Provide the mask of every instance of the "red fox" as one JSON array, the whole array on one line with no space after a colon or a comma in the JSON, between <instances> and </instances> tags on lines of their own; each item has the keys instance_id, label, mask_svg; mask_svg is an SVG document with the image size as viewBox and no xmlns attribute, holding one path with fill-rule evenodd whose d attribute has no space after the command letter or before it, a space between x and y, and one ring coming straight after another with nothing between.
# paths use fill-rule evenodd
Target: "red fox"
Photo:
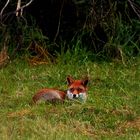
<instances>
[{"instance_id":1,"label":"red fox","mask_svg":"<svg viewBox=\"0 0 140 140\"><path fill-rule=\"evenodd\" d=\"M38 101L44 99L42 100L49 101L64 101L66 99L71 99L69 100L75 99L79 99L81 101L86 101L87 97L87 85L89 80L87 79L89 78L86 78L82 80L75 80L70 76L68 76L67 79L68 87L67 91L63 91L51 88L45 88L38 91L33 97L33 99L32 97L34 103L37 103Z\"/></svg>"}]
</instances>

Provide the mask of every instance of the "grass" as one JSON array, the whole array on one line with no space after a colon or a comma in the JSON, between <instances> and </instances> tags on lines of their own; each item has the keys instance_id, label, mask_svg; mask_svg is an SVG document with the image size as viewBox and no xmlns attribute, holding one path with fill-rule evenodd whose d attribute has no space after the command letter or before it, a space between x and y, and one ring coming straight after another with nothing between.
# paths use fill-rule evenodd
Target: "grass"
<instances>
[{"instance_id":1,"label":"grass","mask_svg":"<svg viewBox=\"0 0 140 140\"><path fill-rule=\"evenodd\" d=\"M0 70L0 120L0 136L2 140L35 139L40 140L44 139L53 140L72 140L115 139L122 139L126 140L131 139L140 139L140 83L139 85L140 77L140 59L136 57L125 62L125 66L121 61L105 62L106 61L95 62L89 61L88 56L86 60L84 56L81 61L77 56L76 61L72 56L68 59L59 57L59 61L55 64L40 65L34 66L29 65L27 61L20 59L14 60L6 67ZM38 105L32 105L30 104L32 97L38 89L45 87L56 87L59 89L67 89L66 76L71 75L75 78L80 78L88 75L90 79L88 95L88 99L86 103L69 102L69 100L63 104L54 105L49 103L42 103Z\"/></svg>"}]
</instances>

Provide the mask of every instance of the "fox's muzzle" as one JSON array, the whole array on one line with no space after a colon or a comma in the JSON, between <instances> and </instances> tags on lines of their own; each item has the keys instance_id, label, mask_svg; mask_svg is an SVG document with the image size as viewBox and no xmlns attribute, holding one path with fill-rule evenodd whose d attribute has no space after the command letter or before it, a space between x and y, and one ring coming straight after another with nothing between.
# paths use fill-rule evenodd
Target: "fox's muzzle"
<instances>
[{"instance_id":1,"label":"fox's muzzle","mask_svg":"<svg viewBox=\"0 0 140 140\"><path fill-rule=\"evenodd\" d=\"M68 99L72 99L70 100L75 99L77 99L81 101L86 101L87 96L85 92L84 93L74 94L72 92L71 93L69 89L67 92L67 95Z\"/></svg>"},{"instance_id":2,"label":"fox's muzzle","mask_svg":"<svg viewBox=\"0 0 140 140\"><path fill-rule=\"evenodd\" d=\"M73 98L76 98L76 94L73 94Z\"/></svg>"}]
</instances>

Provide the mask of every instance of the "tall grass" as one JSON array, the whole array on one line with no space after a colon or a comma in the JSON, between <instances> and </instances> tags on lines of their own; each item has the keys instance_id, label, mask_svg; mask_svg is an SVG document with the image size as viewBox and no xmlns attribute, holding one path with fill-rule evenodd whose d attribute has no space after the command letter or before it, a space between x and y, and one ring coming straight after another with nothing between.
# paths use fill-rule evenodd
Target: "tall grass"
<instances>
[{"instance_id":1,"label":"tall grass","mask_svg":"<svg viewBox=\"0 0 140 140\"><path fill-rule=\"evenodd\" d=\"M85 25L80 31L75 34L71 41L61 40L57 42L50 42L49 38L42 33L41 28L40 30L36 23L32 18L32 26L25 24L22 22L15 23L10 26L0 26L0 47L7 46L8 50L10 56L13 57L24 54L28 54L30 56L37 56L40 52L39 56L47 52L44 56L45 59L53 59L53 56L59 56L57 57L63 61L66 61L62 58L69 59L68 56L75 59L82 58L80 57L87 59L87 57L93 60L100 60L101 58L110 60L115 58L122 59L126 56L131 57L139 55L140 48L139 47L139 40L140 22L137 20L130 19L131 24L124 21L121 14L117 15L115 12L111 14L112 20L105 18L104 21L98 23L103 31L107 38L104 43L102 32L95 32L94 26L89 28L89 25ZM67 58L62 56L66 54ZM86 55L88 51L88 56ZM100 34L100 38L99 35L97 35ZM88 23L91 24L93 23Z\"/></svg>"},{"instance_id":2,"label":"tall grass","mask_svg":"<svg viewBox=\"0 0 140 140\"><path fill-rule=\"evenodd\" d=\"M128 25L125 20L124 22L120 14L115 20L113 18L113 23L111 23L113 28L111 30L110 27L108 25L104 25L108 36L108 41L105 45L104 49L104 53L110 58L114 58L128 56L128 57L135 56L139 54L139 50L138 35L138 30L140 29L135 29L139 27L140 23L139 21L137 22L136 22L132 20L132 25Z\"/></svg>"}]
</instances>

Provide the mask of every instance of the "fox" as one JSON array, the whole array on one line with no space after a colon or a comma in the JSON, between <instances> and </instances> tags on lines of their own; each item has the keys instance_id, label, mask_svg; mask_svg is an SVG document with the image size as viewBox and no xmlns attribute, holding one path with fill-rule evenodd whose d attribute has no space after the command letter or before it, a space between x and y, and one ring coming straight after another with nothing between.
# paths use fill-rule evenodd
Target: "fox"
<instances>
[{"instance_id":1,"label":"fox","mask_svg":"<svg viewBox=\"0 0 140 140\"><path fill-rule=\"evenodd\" d=\"M58 89L52 88L47 88L41 89L32 97L33 103L37 103L41 100L47 101L51 102L60 101L64 102L66 99L70 100L74 100L76 99L80 101L85 102L87 98L87 85L89 81L88 77L85 78L81 80L75 80L73 77L69 76L65 79L67 79L67 89L68 90L64 91Z\"/></svg>"}]
</instances>

